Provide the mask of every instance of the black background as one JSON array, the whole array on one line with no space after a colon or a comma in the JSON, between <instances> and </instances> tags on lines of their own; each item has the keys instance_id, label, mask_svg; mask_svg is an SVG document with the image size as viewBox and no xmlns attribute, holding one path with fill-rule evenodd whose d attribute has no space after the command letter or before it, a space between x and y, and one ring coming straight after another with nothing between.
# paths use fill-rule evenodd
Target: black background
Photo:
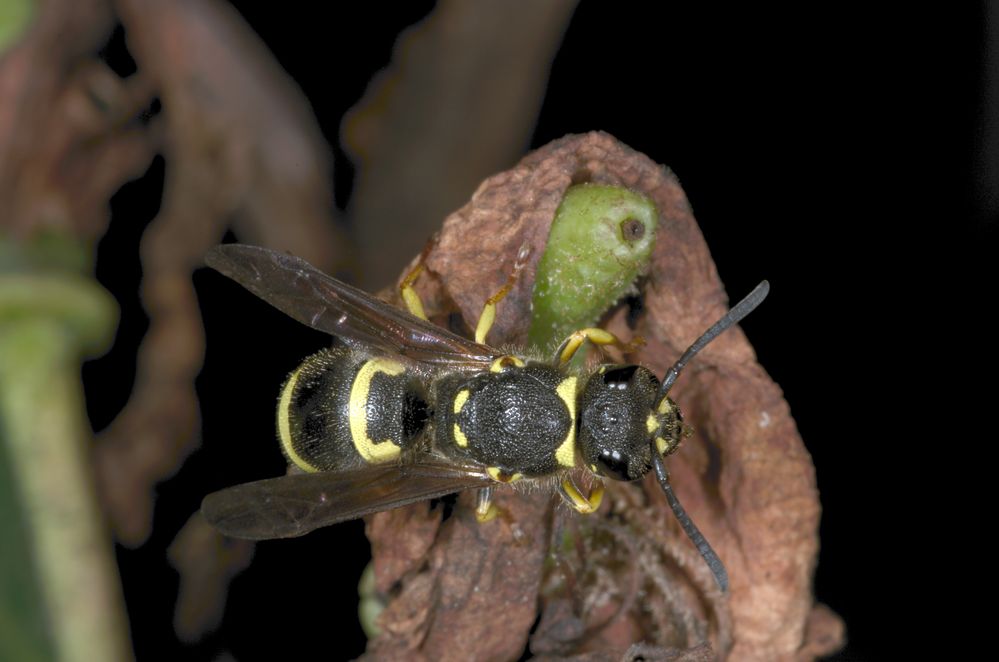
<instances>
[{"instance_id":1,"label":"black background","mask_svg":"<svg viewBox=\"0 0 999 662\"><path fill-rule=\"evenodd\" d=\"M816 596L847 620L849 647L834 659L882 659L906 646L929 647L938 640L945 615L931 587L954 582L940 570L954 522L941 520L934 489L953 477L946 467L956 416L946 392L959 383L942 375L948 364L975 352L976 337L966 334L995 236L997 188L988 178L995 155L985 91L988 81L986 9L972 5L945 13L875 12L861 5L789 10L582 2L555 60L532 148L569 133L601 129L677 172L730 295L738 298L764 277L772 283L770 299L743 324L762 364L782 387L816 466L823 505L822 550L815 582ZM253 566L233 582L223 628L197 645L183 646L170 629L177 582L164 551L208 490L281 472L284 465L273 439L273 408L280 382L301 358L329 340L291 321L213 273L196 274L208 335L207 365L197 384L202 397L203 445L158 493L153 537L138 550L118 549L137 658L210 659L227 649L239 660L264 659L281 649L293 660L326 648L330 660L360 655L365 643L352 613L356 582L368 558L362 523L349 523L296 540L259 544ZM397 32L427 16L431 3L330 8L330 15L304 5L280 12L268 4L238 3L238 8L304 90L335 153L337 206L349 201L352 168L337 146L341 115L361 97L372 75L388 64ZM126 400L134 373L134 350L146 327L138 298L139 262L136 249L144 225L156 212L164 165L159 160L143 180L127 186L114 200L112 229L100 248L98 276L122 303L122 324L114 350L85 368L90 411L96 430L105 426ZM345 608L341 619L309 602ZM278 333L284 342L259 343Z\"/></svg>"}]
</instances>

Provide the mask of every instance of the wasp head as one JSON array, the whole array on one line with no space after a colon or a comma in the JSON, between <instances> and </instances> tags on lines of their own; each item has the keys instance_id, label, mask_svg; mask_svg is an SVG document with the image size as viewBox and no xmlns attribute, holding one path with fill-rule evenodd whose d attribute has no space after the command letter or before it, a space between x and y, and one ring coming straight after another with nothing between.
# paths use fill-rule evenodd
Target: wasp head
<instances>
[{"instance_id":1,"label":"wasp head","mask_svg":"<svg viewBox=\"0 0 999 662\"><path fill-rule=\"evenodd\" d=\"M579 438L580 451L587 467L597 475L624 481L640 479L650 470L652 460L650 440L663 429L666 418L656 413L655 408L660 382L650 370L637 365L606 365L600 367L587 381L582 393Z\"/></svg>"}]
</instances>

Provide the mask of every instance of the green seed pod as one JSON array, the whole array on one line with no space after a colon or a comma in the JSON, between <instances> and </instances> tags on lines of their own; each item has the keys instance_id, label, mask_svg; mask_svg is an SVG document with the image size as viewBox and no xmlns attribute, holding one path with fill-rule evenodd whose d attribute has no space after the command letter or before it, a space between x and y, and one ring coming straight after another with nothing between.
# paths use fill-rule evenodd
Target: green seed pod
<instances>
[{"instance_id":1,"label":"green seed pod","mask_svg":"<svg viewBox=\"0 0 999 662\"><path fill-rule=\"evenodd\" d=\"M645 196L621 187L581 183L568 189L556 213L545 251L539 263L532 297L533 315L528 340L531 347L548 348L577 329L593 326L605 312L632 289L635 279L647 269L654 244L659 217L655 204Z\"/></svg>"}]
</instances>

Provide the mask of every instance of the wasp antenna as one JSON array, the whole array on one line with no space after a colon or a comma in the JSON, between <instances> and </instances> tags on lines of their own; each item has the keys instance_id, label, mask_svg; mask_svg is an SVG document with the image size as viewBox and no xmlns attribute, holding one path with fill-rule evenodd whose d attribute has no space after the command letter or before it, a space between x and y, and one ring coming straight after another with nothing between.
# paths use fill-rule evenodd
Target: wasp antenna
<instances>
[{"instance_id":1,"label":"wasp antenna","mask_svg":"<svg viewBox=\"0 0 999 662\"><path fill-rule=\"evenodd\" d=\"M757 307L765 299L769 292L769 282L765 280L760 283L725 315L717 321L695 341L688 348L678 360L667 371L660 386L659 399L664 399L687 363L702 349L719 335L740 321Z\"/></svg>"},{"instance_id":2,"label":"wasp antenna","mask_svg":"<svg viewBox=\"0 0 999 662\"><path fill-rule=\"evenodd\" d=\"M676 496L669 481L669 475L662 458L653 444L652 460L656 476L674 514L685 533L694 544L712 573L722 593L728 593L728 574L722 562L706 539L690 518Z\"/></svg>"}]
</instances>

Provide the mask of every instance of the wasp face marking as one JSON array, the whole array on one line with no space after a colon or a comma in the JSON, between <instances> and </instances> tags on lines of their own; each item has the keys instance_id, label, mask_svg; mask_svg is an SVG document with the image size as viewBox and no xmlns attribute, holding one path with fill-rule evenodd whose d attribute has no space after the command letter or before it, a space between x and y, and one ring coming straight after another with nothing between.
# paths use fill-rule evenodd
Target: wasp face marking
<instances>
[{"instance_id":1,"label":"wasp face marking","mask_svg":"<svg viewBox=\"0 0 999 662\"><path fill-rule=\"evenodd\" d=\"M677 450L689 426L685 426L680 410L670 398L666 397L657 407L659 423L656 433L655 442L659 454L665 456L671 454Z\"/></svg>"}]
</instances>

